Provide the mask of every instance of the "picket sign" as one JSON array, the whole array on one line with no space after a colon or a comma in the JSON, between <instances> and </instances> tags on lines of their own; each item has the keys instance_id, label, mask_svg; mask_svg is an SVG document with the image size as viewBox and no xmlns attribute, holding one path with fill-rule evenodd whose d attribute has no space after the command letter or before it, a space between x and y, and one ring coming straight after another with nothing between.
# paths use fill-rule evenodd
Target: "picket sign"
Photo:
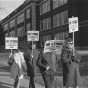
<instances>
[{"instance_id":1,"label":"picket sign","mask_svg":"<svg viewBox=\"0 0 88 88\"><path fill-rule=\"evenodd\" d=\"M72 18L69 18L69 33L73 33L73 56L74 54L74 32L77 31L78 31L78 17L73 17L72 15Z\"/></svg>"},{"instance_id":2,"label":"picket sign","mask_svg":"<svg viewBox=\"0 0 88 88\"><path fill-rule=\"evenodd\" d=\"M33 41L39 41L39 31L33 31L35 30L31 31L27 31L27 41L32 41L32 56L33 54Z\"/></svg>"},{"instance_id":3,"label":"picket sign","mask_svg":"<svg viewBox=\"0 0 88 88\"><path fill-rule=\"evenodd\" d=\"M5 40L5 49L18 49L18 38L16 37L6 37Z\"/></svg>"}]
</instances>

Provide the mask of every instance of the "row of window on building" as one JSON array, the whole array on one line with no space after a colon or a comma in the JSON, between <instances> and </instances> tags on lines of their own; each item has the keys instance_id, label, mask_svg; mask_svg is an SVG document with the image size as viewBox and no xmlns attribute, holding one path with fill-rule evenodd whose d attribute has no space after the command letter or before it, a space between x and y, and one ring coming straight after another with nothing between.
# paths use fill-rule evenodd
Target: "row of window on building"
<instances>
[{"instance_id":1,"label":"row of window on building","mask_svg":"<svg viewBox=\"0 0 88 88\"><path fill-rule=\"evenodd\" d=\"M50 11L50 1L52 0L46 0L46 2L45 2L40 5L40 15L41 15L49 11ZM68 2L66 1L68 0L53 0L53 9L54 9ZM18 24L24 21L24 13L22 13L18 16L17 17L17 24ZM31 8L28 8L26 11L26 19L30 18ZM14 19L10 21L10 28L15 26L15 19ZM4 29L5 30L9 29L8 28L8 24L5 24Z\"/></svg>"},{"instance_id":2,"label":"row of window on building","mask_svg":"<svg viewBox=\"0 0 88 88\"><path fill-rule=\"evenodd\" d=\"M24 35L25 34L25 30L24 26L22 26L18 28L17 29L17 37L20 37ZM16 35L16 31L15 30L11 30L13 31L10 31L10 36L15 37ZM27 25L26 23L26 30L29 31L31 30L31 27L29 22ZM5 36L6 38L8 35L8 33L6 33Z\"/></svg>"},{"instance_id":3,"label":"row of window on building","mask_svg":"<svg viewBox=\"0 0 88 88\"><path fill-rule=\"evenodd\" d=\"M54 15L53 18L53 27L55 27L67 24L68 22L68 11L67 10L60 13ZM44 19L40 21L40 31L48 29L52 28L51 27L51 18L50 17L45 19Z\"/></svg>"},{"instance_id":4,"label":"row of window on building","mask_svg":"<svg viewBox=\"0 0 88 88\"><path fill-rule=\"evenodd\" d=\"M67 10L60 13L54 15L53 18L53 27L55 27L67 24L68 22L68 11ZM51 27L51 17L49 17L40 21L40 31L50 29ZM20 27L22 28L18 28L17 31L18 32L20 33L18 33L20 37L21 35L22 37L23 33L25 33L24 29L25 31L24 27ZM31 23L27 23L29 24L26 24L26 31L30 31L31 29ZM14 35L15 37L15 33L13 31L10 36ZM13 21L15 20L11 21L11 23L15 22ZM24 31L22 34L21 31ZM7 27L7 25L4 26ZM11 25L10 27L12 27ZM19 30L18 31L18 29L19 29ZM12 33L13 33L13 34L12 35ZM7 37L7 34L6 35Z\"/></svg>"},{"instance_id":5,"label":"row of window on building","mask_svg":"<svg viewBox=\"0 0 88 88\"><path fill-rule=\"evenodd\" d=\"M47 0L41 4L40 7L40 15L44 14L45 13L50 11L50 2L51 0ZM67 3L67 0L52 0L53 7L53 9L54 9L63 5Z\"/></svg>"},{"instance_id":6,"label":"row of window on building","mask_svg":"<svg viewBox=\"0 0 88 88\"><path fill-rule=\"evenodd\" d=\"M17 24L21 24L19 23L24 22L24 13L22 13L18 16L17 17ZM9 22L9 28L11 28L15 26L15 18L13 19ZM30 18L30 9L29 7L26 11L26 19ZM8 23L4 25L4 30L8 30Z\"/></svg>"}]
</instances>

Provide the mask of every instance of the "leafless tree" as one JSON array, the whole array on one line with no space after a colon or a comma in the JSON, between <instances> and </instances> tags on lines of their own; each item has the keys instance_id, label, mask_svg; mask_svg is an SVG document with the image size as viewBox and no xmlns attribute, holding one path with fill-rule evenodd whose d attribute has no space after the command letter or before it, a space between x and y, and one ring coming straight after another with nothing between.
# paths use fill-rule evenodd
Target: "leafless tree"
<instances>
[{"instance_id":1,"label":"leafless tree","mask_svg":"<svg viewBox=\"0 0 88 88\"><path fill-rule=\"evenodd\" d=\"M6 14L8 15L8 11L7 13L6 9L1 6L2 1L0 1L0 21L1 19L1 15Z\"/></svg>"}]
</instances>

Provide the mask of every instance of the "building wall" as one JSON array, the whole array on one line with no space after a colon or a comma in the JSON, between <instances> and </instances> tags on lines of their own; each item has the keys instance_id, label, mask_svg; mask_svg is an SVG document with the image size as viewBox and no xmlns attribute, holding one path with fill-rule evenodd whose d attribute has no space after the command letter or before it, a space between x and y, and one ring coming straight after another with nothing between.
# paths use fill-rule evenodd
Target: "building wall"
<instances>
[{"instance_id":1,"label":"building wall","mask_svg":"<svg viewBox=\"0 0 88 88\"><path fill-rule=\"evenodd\" d=\"M78 49L88 49L88 40L87 42L88 38L87 35L88 31L87 33L88 25L87 27L88 19L88 1L86 0L67 0L67 3L60 6L54 9L53 8L53 0L50 0L50 11L47 12L41 15L40 14L40 5L44 3L44 2L48 0L38 0L40 1L36 0L38 1L33 1L25 3L19 7L18 8L18 9L12 12L9 16L4 19L2 23L3 23L3 25L7 24L8 23L9 25L9 22L13 19L15 19L16 20L15 23L15 27L14 27L10 29L8 24L8 28L9 29L4 32L9 34L7 35L10 36L10 31L15 30L15 36L17 36L17 29L23 26L24 26L24 33L23 35L19 37L19 44L21 45L23 44L25 49L26 47L27 49L27 31L26 24L30 23L31 24L30 26L30 30L36 30L40 31L40 33L39 38L40 38L38 42L36 42L36 43L38 47L38 48L42 48L41 43L44 43L44 41L41 41L41 39L44 35L46 38L48 34L49 35L52 36L46 39L53 39L56 37L54 36L56 33L60 33L58 34L61 35L61 33L66 34L63 32L68 32L69 34L68 35L67 37L72 37L72 33L69 33L69 29L69 24L68 23L63 25L54 27L53 21L53 17L54 15L64 11L67 10L68 12L68 18L69 18L73 17L71 16L78 17L79 25L79 31L75 32L75 39L74 37L75 43L75 47ZM51 19L51 24L50 22L51 27L49 29L43 30L41 32L40 23L41 21L47 18L50 17ZM21 14L23 11L24 13L24 21L22 23L18 24L17 25L17 16ZM31 9L30 11L30 15L31 17L27 19L26 18L26 11L29 7ZM65 38L65 35L64 36Z\"/></svg>"}]
</instances>

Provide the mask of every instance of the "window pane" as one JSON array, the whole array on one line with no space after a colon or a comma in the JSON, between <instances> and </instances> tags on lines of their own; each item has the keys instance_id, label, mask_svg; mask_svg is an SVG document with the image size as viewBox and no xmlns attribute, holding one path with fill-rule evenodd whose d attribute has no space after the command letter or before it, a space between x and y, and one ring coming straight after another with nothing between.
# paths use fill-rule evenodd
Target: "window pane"
<instances>
[{"instance_id":1,"label":"window pane","mask_svg":"<svg viewBox=\"0 0 88 88\"><path fill-rule=\"evenodd\" d=\"M59 20L59 25L63 25L63 14L61 13L58 14Z\"/></svg>"},{"instance_id":2,"label":"window pane","mask_svg":"<svg viewBox=\"0 0 88 88\"><path fill-rule=\"evenodd\" d=\"M57 15L54 15L53 18L53 27L57 26Z\"/></svg>"},{"instance_id":3,"label":"window pane","mask_svg":"<svg viewBox=\"0 0 88 88\"><path fill-rule=\"evenodd\" d=\"M40 30L43 30L43 21L41 21L40 24Z\"/></svg>"},{"instance_id":4,"label":"window pane","mask_svg":"<svg viewBox=\"0 0 88 88\"><path fill-rule=\"evenodd\" d=\"M50 11L50 0L48 0L47 3L47 12Z\"/></svg>"},{"instance_id":5,"label":"window pane","mask_svg":"<svg viewBox=\"0 0 88 88\"><path fill-rule=\"evenodd\" d=\"M30 9L31 8L27 9L26 14L26 19L30 18Z\"/></svg>"},{"instance_id":6,"label":"window pane","mask_svg":"<svg viewBox=\"0 0 88 88\"><path fill-rule=\"evenodd\" d=\"M67 2L67 0L63 0L63 4L66 4Z\"/></svg>"},{"instance_id":7,"label":"window pane","mask_svg":"<svg viewBox=\"0 0 88 88\"><path fill-rule=\"evenodd\" d=\"M48 28L51 28L51 19L50 18L46 19L48 20Z\"/></svg>"},{"instance_id":8,"label":"window pane","mask_svg":"<svg viewBox=\"0 0 88 88\"><path fill-rule=\"evenodd\" d=\"M68 11L64 11L63 14L64 24L68 23Z\"/></svg>"},{"instance_id":9,"label":"window pane","mask_svg":"<svg viewBox=\"0 0 88 88\"><path fill-rule=\"evenodd\" d=\"M40 15L44 14L43 13L43 5L40 5Z\"/></svg>"},{"instance_id":10,"label":"window pane","mask_svg":"<svg viewBox=\"0 0 88 88\"><path fill-rule=\"evenodd\" d=\"M63 0L58 0L58 6L64 5L63 4Z\"/></svg>"},{"instance_id":11,"label":"window pane","mask_svg":"<svg viewBox=\"0 0 88 88\"><path fill-rule=\"evenodd\" d=\"M58 6L58 0L53 0L53 9L57 8Z\"/></svg>"},{"instance_id":12,"label":"window pane","mask_svg":"<svg viewBox=\"0 0 88 88\"><path fill-rule=\"evenodd\" d=\"M69 33L70 32L66 31L64 33L64 39L68 38L69 37Z\"/></svg>"},{"instance_id":13,"label":"window pane","mask_svg":"<svg viewBox=\"0 0 88 88\"><path fill-rule=\"evenodd\" d=\"M43 20L43 30L46 30L47 28L47 20L45 20L47 19Z\"/></svg>"},{"instance_id":14,"label":"window pane","mask_svg":"<svg viewBox=\"0 0 88 88\"><path fill-rule=\"evenodd\" d=\"M60 34L59 32L59 39L62 40L64 39L64 35L62 31Z\"/></svg>"}]
</instances>

